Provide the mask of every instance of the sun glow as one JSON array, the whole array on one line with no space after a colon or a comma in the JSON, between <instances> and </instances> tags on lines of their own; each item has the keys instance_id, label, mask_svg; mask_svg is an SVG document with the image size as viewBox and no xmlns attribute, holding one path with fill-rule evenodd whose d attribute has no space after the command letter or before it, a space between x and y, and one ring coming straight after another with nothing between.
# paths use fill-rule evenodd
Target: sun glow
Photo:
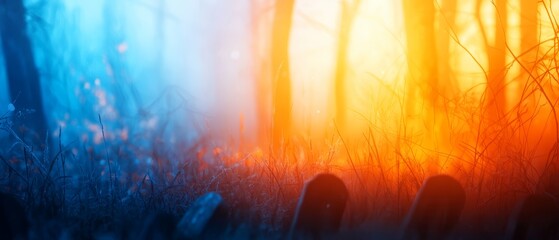
<instances>
[{"instance_id":1,"label":"sun glow","mask_svg":"<svg viewBox=\"0 0 559 240\"><path fill-rule=\"evenodd\" d=\"M356 6L352 9L360 1L340 1L334 0L317 2L311 1L300 1L296 8L291 43L291 59L293 82L293 97L295 102L300 103L293 106L294 120L297 124L296 128L310 136L322 138L327 134L324 129L330 129L330 135L335 124L333 120L335 113L335 103L332 97L335 90L332 77L335 73L336 65L336 52L338 48L338 34L341 28L340 23L342 16L342 4L347 4L350 19L348 50L345 60L347 67L344 76L347 80L346 95L351 96L348 100L348 110L354 130L361 130L368 126L371 120L376 118L378 113L376 104L389 98L396 92L402 91L402 70L405 66L405 47L402 41L404 35L401 16L397 14L400 10L399 5L388 1L361 1L360 7Z\"/></svg>"},{"instance_id":2,"label":"sun glow","mask_svg":"<svg viewBox=\"0 0 559 240\"><path fill-rule=\"evenodd\" d=\"M0 48L0 85L0 107L6 107L0 114L0 139L8 139L0 156L4 187L23 199L44 199L29 202L28 209L45 208L44 202L59 206L53 215L80 213L81 206L101 207L118 204L95 216L94 221L127 212L127 205L143 212L181 210L187 200L211 190L223 194L231 219L247 219L246 227L259 233L263 224L279 231L288 221L305 180L319 173L331 173L341 177L349 192L346 226L368 222L395 223L401 219L424 181L435 174L447 174L458 180L467 194L463 230L470 230L470 224L485 218L493 227L493 217L508 216L513 205L527 194L546 192L550 187L559 197L559 106L559 0L202 0L74 1L13 0L2 3L25 3L26 11L0 16L11 21L16 17L21 24L1 28L18 34L4 34ZM45 121L34 117L44 113ZM98 226L105 230L108 221Z\"/></svg>"},{"instance_id":3,"label":"sun glow","mask_svg":"<svg viewBox=\"0 0 559 240\"><path fill-rule=\"evenodd\" d=\"M527 17L521 13L520 1L508 1L502 7L489 1L457 1L443 0L435 1L433 10L425 10L412 5L407 16L404 2L414 4L414 1L351 0L330 0L326 1L295 1L289 45L289 63L291 91L291 134L307 142L321 143L325 146L350 146L357 155L371 151L371 138L377 138L375 147L378 155L385 156L384 164L397 164L388 159L411 158L427 172L463 171L472 167L470 159L498 155L506 136L523 138L512 126L523 128L531 135L542 135L548 124L527 125L514 119L512 112L527 114L524 109L544 103L541 96L527 102L518 91L523 87L532 89L531 100L546 89L537 90L527 77L525 68L538 59L534 54L528 62L519 56L528 56L522 51L537 52L522 45L522 36L530 26L521 27ZM426 25L420 21L423 11L432 11L432 37L425 38ZM550 38L554 35L545 27L553 25L541 16L541 29L532 32L536 34L541 31L541 38ZM533 123L550 118L528 110ZM335 160L347 165L348 157L341 153ZM545 4L539 4L540 16L545 15ZM332 136L341 137L341 142L331 143ZM552 134L543 134L552 142ZM270 41L268 37L261 37L262 42ZM270 122L268 118L259 118L259 121ZM546 112L552 111L547 102ZM263 46L263 55L269 50ZM269 86L273 93L276 85ZM270 31L260 31L263 36ZM406 30L406 24L414 25ZM284 80L274 79L276 84ZM552 148L548 143L544 149ZM477 149L483 144L483 150Z\"/></svg>"},{"instance_id":4,"label":"sun glow","mask_svg":"<svg viewBox=\"0 0 559 240\"><path fill-rule=\"evenodd\" d=\"M438 0L433 3L433 10L419 8L431 1L406 0L400 1L370 0L298 0L294 2L287 47L272 41L277 3L289 1L256 0L221 3L214 1L167 1L168 15L163 28L156 31L157 17L138 19L138 13L127 16L131 23L155 27L149 31L135 26L122 27L128 37L110 43L113 51L132 65L144 66L144 55L154 56L151 62L163 63L160 67L141 71L135 67L130 77L157 89L158 83L142 71L159 73L172 87L164 91L169 104L185 110L188 122L226 143L247 150L258 148L266 154L276 137L290 143L312 145L316 151L327 154L334 147L337 152L333 159L345 167L358 164L357 157L350 164L345 147L351 147L357 155L366 156L372 148L385 165L393 167L400 159L414 159L420 168L449 171L451 165L470 165L476 159L487 157L491 149L486 145L506 146L505 141L498 142L497 137L512 139L528 139L543 143L533 148L550 149L556 132L551 113L558 95L555 71L530 72L526 69L552 69L552 56L556 26L550 20L557 7L546 0L538 4L539 17L531 23L522 20L531 18L520 11L525 1L506 1L507 16L499 21L494 1L466 1ZM81 84L80 91L110 86L110 76L92 76L100 85L86 79ZM279 66L272 66L273 43L289 50L286 58L278 60ZM539 49L526 47L521 40L527 29L535 29L535 42L526 44L538 45ZM90 18L78 23L81 28L95 29L102 24ZM503 30L498 23L506 27L506 45L495 47ZM418 21L424 10L432 12L429 25ZM144 94L147 99L153 99L163 90L159 89ZM134 6L143 16L149 12L145 5ZM150 46L162 41L161 56ZM112 99L96 98L101 106L110 105ZM434 33L430 38L422 38L428 25ZM279 84L288 82L287 90L278 95ZM142 34L160 36L157 31L164 33L164 38L149 38ZM284 136L274 136L274 128L279 125L283 128L278 132ZM92 47L98 43L81 34ZM463 166L454 166L453 169L468 169ZM541 134L546 141L536 141ZM287 66L288 73L279 74ZM412 3L411 10L404 4ZM363 165L371 164L363 159Z\"/></svg>"}]
</instances>

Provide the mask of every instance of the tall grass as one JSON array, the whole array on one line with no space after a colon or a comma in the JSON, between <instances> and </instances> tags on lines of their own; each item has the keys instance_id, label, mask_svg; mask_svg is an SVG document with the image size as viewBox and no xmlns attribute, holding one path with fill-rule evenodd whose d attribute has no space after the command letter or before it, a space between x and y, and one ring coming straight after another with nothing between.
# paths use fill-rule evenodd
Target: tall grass
<instances>
[{"instance_id":1,"label":"tall grass","mask_svg":"<svg viewBox=\"0 0 559 240\"><path fill-rule=\"evenodd\" d=\"M464 225L476 225L476 229L500 230L504 228L505 219L517 200L530 193L545 191L546 181L559 172L558 148L559 130L556 109L558 100L559 72L557 57L559 50L559 26L546 6L555 34L551 39L543 39L533 67L524 66L509 48L514 60L511 64L519 65L526 79L520 79L522 90L505 115L497 121L489 121L486 105L465 92L458 98L444 102L433 111L440 112L438 130L431 136L418 135L413 131L418 122L399 120L398 128L391 130L383 129L373 123L359 136L347 137L337 131L331 133L329 138L320 143L311 142L302 137L295 137L280 147L280 151L270 151L268 143L243 153L232 144L224 144L208 134L199 136L193 141L171 141L163 134L166 123L157 131L136 130L137 135L124 139L113 137L119 134L103 123L101 115L98 123L93 123L102 134L102 144L86 141L63 145L61 138L66 137L61 127L55 139L57 143L47 143L45 148L29 145L11 125L7 114L0 118L0 130L7 134L0 147L0 190L18 195L36 222L48 222L34 230L37 235L59 236L65 232L74 236L85 237L105 232L111 232L123 237L130 236L136 219L144 218L154 212L166 212L180 217L197 197L209 191L216 191L224 196L233 225L246 224L263 234L274 234L286 230L292 218L296 202L305 180L320 172L332 172L344 180L350 192L350 200L344 219L345 225L354 226L370 222L377 224L396 225L400 222L425 178L436 173L450 173L463 184L467 193L467 205L463 219Z\"/></svg>"}]
</instances>

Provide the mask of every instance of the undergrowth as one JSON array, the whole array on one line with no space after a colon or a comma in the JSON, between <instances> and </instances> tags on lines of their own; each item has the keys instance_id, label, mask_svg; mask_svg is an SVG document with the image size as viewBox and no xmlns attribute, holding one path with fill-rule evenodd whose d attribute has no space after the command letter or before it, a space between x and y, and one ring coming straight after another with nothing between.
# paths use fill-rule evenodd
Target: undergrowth
<instances>
[{"instance_id":1,"label":"undergrowth","mask_svg":"<svg viewBox=\"0 0 559 240\"><path fill-rule=\"evenodd\" d=\"M174 126L162 121L148 128L141 124L145 119L119 124L119 129L111 129L115 124L104 125L102 116L98 115L97 122L89 121L82 136L73 132L66 137L63 126L40 147L29 142L12 124L21 114L5 114L0 117L0 129L3 133L0 148L0 191L14 194L22 201L36 225L33 234L55 238L65 234L85 238L106 232L126 237L142 224L137 221L157 212L169 213L179 218L196 198L205 193L215 190L224 197L233 228L246 225L265 236L280 235L289 227L298 197L305 181L320 172L332 172L343 179L350 192L349 203L344 216L344 225L352 227L370 223L396 226L402 220L422 183L430 175L443 173L453 175L464 185L468 198L461 225L482 231L501 231L505 226L508 215L519 199L533 192L548 192L549 180L559 173L558 123L557 115L559 67L557 61L559 49L558 30L552 38L543 40L533 66L524 66L513 52L512 65L519 65L522 73L517 79L522 90L512 106L498 119L491 118L485 103L467 92L452 100L447 99L434 110L440 113L436 120L439 124L427 130L435 133L419 135L412 131L424 123L404 120L395 132L384 132L372 123L361 135L348 137L335 130L323 142L317 143L300 136L295 137L277 149L271 149L267 143L249 150L242 151L210 134L202 134L193 139L182 139L167 132ZM63 137L77 138L64 145ZM552 20L554 30L559 28Z\"/></svg>"}]
</instances>

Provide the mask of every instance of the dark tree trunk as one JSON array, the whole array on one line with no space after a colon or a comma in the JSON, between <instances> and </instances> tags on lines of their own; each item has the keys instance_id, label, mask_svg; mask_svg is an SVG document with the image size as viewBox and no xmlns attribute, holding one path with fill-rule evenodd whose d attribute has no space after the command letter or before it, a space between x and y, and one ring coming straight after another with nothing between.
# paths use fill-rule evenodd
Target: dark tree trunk
<instances>
[{"instance_id":1,"label":"dark tree trunk","mask_svg":"<svg viewBox=\"0 0 559 240\"><path fill-rule=\"evenodd\" d=\"M289 60L289 43L291 30L294 5L294 0L276 0L275 13L272 32L271 61L272 67L272 77L275 83L274 88L275 92L274 96L273 127L273 143L274 147L280 146L281 142L288 138L291 130L292 101L291 90L291 82Z\"/></svg>"},{"instance_id":2,"label":"dark tree trunk","mask_svg":"<svg viewBox=\"0 0 559 240\"><path fill-rule=\"evenodd\" d=\"M34 56L30 40L27 33L26 14L22 0L0 0L0 33L2 36L2 46L4 54L9 92L12 103L14 103L17 112L22 111L22 115L16 114L14 120L14 125L19 132L27 138L31 137L35 143L43 142L47 133L47 124L42 101L42 96L40 78L38 70L34 61Z\"/></svg>"}]
</instances>

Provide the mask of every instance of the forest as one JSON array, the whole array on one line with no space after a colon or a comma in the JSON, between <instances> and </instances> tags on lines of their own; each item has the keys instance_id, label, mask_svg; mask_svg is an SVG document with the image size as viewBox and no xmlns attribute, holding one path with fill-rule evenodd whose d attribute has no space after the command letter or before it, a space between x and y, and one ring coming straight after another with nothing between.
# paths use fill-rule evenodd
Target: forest
<instances>
[{"instance_id":1,"label":"forest","mask_svg":"<svg viewBox=\"0 0 559 240\"><path fill-rule=\"evenodd\" d=\"M336 187L340 179L342 187L327 194L344 200L335 232L326 235L335 239L396 239L404 223L413 224L414 209L420 209L420 197L447 191L457 185L464 196L454 224L447 233L441 221L424 236L420 226L417 239L444 239L432 233L442 231L448 239L507 239L514 217L520 203L543 200L546 212L556 215L540 215L516 224L549 221L559 239L559 42L559 0L105 0L93 1L65 0L0 0L0 199L2 214L0 233L18 239L283 239L291 237L294 226L300 223L314 180L325 179ZM174 228L197 229L196 224L184 226L197 208L212 208L212 221L195 235ZM21 206L21 225L7 225L13 204ZM446 183L431 191L426 183L440 181ZM538 231L527 227L528 236L541 236ZM449 209L444 217L455 216Z\"/></svg>"}]
</instances>

